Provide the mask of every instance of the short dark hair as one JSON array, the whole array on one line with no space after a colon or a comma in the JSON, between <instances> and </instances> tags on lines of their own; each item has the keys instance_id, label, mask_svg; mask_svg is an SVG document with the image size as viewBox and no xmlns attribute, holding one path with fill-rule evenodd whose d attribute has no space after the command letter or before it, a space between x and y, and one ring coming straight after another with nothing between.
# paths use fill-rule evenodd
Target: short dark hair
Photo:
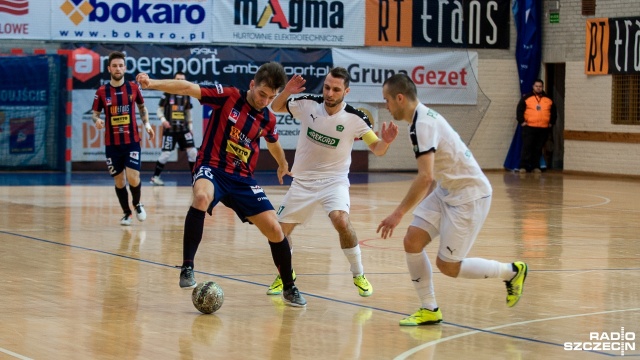
<instances>
[{"instance_id":1,"label":"short dark hair","mask_svg":"<svg viewBox=\"0 0 640 360\"><path fill-rule=\"evenodd\" d=\"M181 71L177 71L174 75L174 79L177 75L182 75L186 77L186 74L185 73Z\"/></svg>"},{"instance_id":2,"label":"short dark hair","mask_svg":"<svg viewBox=\"0 0 640 360\"><path fill-rule=\"evenodd\" d=\"M255 85L260 86L264 86L268 87L272 89L279 90L284 86L287 81L287 77L283 66L279 63L271 61L273 62L266 63L260 66L254 77Z\"/></svg>"},{"instance_id":3,"label":"short dark hair","mask_svg":"<svg viewBox=\"0 0 640 360\"><path fill-rule=\"evenodd\" d=\"M541 79L536 79L534 82L534 84L538 82L540 82L544 87L544 81Z\"/></svg>"},{"instance_id":4,"label":"short dark hair","mask_svg":"<svg viewBox=\"0 0 640 360\"><path fill-rule=\"evenodd\" d=\"M343 79L345 86L345 88L349 88L350 76L347 70L343 67L335 67L330 70L329 74L330 74L335 78L339 78Z\"/></svg>"},{"instance_id":5,"label":"short dark hair","mask_svg":"<svg viewBox=\"0 0 640 360\"><path fill-rule=\"evenodd\" d=\"M413 101L417 100L417 90L415 84L409 77L409 76L403 73L398 73L400 74L395 74L388 78L384 81L383 86L387 86L387 91L390 95L395 96L399 94L402 94L410 100Z\"/></svg>"},{"instance_id":6,"label":"short dark hair","mask_svg":"<svg viewBox=\"0 0 640 360\"><path fill-rule=\"evenodd\" d=\"M109 54L108 63L109 67L111 64L112 60L116 59L120 59L125 60L126 56L124 53L118 51L114 51Z\"/></svg>"}]
</instances>

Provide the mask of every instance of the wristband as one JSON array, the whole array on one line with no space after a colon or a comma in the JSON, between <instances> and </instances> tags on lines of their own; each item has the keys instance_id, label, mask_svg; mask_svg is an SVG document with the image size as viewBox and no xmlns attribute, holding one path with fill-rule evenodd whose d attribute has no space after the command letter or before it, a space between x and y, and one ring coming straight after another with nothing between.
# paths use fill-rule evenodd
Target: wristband
<instances>
[{"instance_id":1,"label":"wristband","mask_svg":"<svg viewBox=\"0 0 640 360\"><path fill-rule=\"evenodd\" d=\"M145 128L147 131L153 128L151 126L148 122L144 124L145 126Z\"/></svg>"}]
</instances>

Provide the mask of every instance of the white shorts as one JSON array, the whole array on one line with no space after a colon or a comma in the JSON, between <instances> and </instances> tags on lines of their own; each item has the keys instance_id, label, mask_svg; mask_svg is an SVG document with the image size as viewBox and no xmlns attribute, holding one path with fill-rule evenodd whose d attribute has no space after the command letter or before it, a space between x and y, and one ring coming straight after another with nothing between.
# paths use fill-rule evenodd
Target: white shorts
<instances>
[{"instance_id":1,"label":"white shorts","mask_svg":"<svg viewBox=\"0 0 640 360\"><path fill-rule=\"evenodd\" d=\"M438 257L447 262L460 262L467 256L479 233L489 212L491 203L491 195L468 203L452 206L444 202L438 191L434 191L422 201L413 212L414 218L411 225L427 231L430 235L432 240L439 235L440 239Z\"/></svg>"},{"instance_id":2,"label":"white shorts","mask_svg":"<svg viewBox=\"0 0 640 360\"><path fill-rule=\"evenodd\" d=\"M332 211L337 210L341 210L349 213L350 202L349 189L350 184L348 178L334 178L315 180L299 180L294 178L293 182L283 199L282 205L277 210L278 221L284 223L304 224L309 221L314 212L316 205L321 204L327 216Z\"/></svg>"}]
</instances>

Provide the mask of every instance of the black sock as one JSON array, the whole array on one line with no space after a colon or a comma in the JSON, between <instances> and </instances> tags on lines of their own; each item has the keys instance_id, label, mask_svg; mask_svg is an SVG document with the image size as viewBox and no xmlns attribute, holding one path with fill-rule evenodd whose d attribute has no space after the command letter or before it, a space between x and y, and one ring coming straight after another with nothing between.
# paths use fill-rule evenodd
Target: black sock
<instances>
[{"instance_id":1,"label":"black sock","mask_svg":"<svg viewBox=\"0 0 640 360\"><path fill-rule=\"evenodd\" d=\"M292 274L292 260L291 251L289 245L288 240L285 236L282 242L276 243L269 241L269 243L273 259L282 279L283 285L283 289L285 290L289 289L294 286L294 282Z\"/></svg>"},{"instance_id":2,"label":"black sock","mask_svg":"<svg viewBox=\"0 0 640 360\"><path fill-rule=\"evenodd\" d=\"M129 206L128 193L126 186L122 188L115 187L115 190L120 204L122 209L125 214L131 214L131 210Z\"/></svg>"},{"instance_id":3,"label":"black sock","mask_svg":"<svg viewBox=\"0 0 640 360\"><path fill-rule=\"evenodd\" d=\"M141 194L141 182L137 185L139 186L133 186L129 185L129 190L131 191L132 197L132 202L135 208L140 202Z\"/></svg>"},{"instance_id":4,"label":"black sock","mask_svg":"<svg viewBox=\"0 0 640 360\"><path fill-rule=\"evenodd\" d=\"M191 206L185 219L184 233L183 238L183 262L182 266L190 266L194 269L194 259L199 245L202 239L205 216L205 211L201 211Z\"/></svg>"},{"instance_id":5,"label":"black sock","mask_svg":"<svg viewBox=\"0 0 640 360\"><path fill-rule=\"evenodd\" d=\"M159 176L163 170L165 165L157 161L155 165L154 176Z\"/></svg>"}]
</instances>

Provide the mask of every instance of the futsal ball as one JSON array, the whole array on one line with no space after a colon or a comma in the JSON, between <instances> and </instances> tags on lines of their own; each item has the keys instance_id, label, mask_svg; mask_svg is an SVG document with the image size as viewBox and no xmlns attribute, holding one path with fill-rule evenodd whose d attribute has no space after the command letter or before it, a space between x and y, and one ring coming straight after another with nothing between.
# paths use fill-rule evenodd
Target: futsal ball
<instances>
[{"instance_id":1,"label":"futsal ball","mask_svg":"<svg viewBox=\"0 0 640 360\"><path fill-rule=\"evenodd\" d=\"M222 306L224 299L224 294L222 289L216 282L211 281L200 282L193 290L192 295L192 302L196 309L205 314L210 314L218 310Z\"/></svg>"}]
</instances>

